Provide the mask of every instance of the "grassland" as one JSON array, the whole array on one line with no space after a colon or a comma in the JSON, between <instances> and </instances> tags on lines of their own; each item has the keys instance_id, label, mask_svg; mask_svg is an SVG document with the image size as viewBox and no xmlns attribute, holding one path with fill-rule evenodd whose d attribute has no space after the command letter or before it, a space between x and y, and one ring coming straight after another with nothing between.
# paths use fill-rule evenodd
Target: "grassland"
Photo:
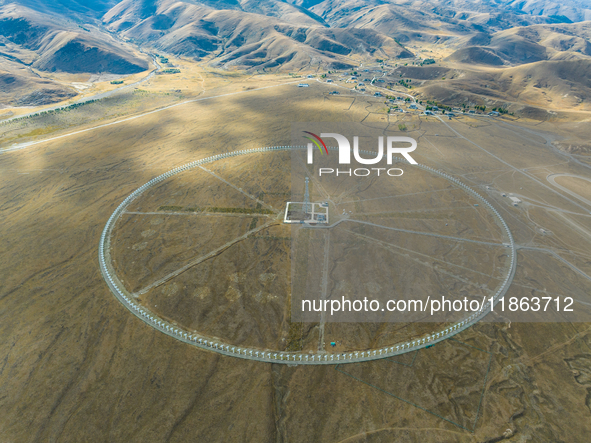
<instances>
[{"instance_id":1,"label":"grassland","mask_svg":"<svg viewBox=\"0 0 591 443\"><path fill-rule=\"evenodd\" d=\"M202 70L182 94L211 99L188 103L120 123L0 154L0 238L2 242L0 294L0 353L5 357L0 364L0 428L5 441L163 441L458 441L500 441L503 435L535 441L583 441L590 432L591 324L587 315L591 282L547 251L555 252L587 275L591 275L589 208L544 181L547 174L562 173L591 177L590 171L548 140L585 139L586 127L570 123L462 117L451 122L416 116L386 116L373 111L384 106L372 98L358 95L327 96L327 88L312 81L309 88L297 88L282 76L226 77ZM101 229L117 205L134 189L159 174L198 158L239 148L289 144L290 121L359 121L376 130L397 132L400 121L406 125L405 135L418 139L417 160L457 176L487 197L506 219L518 245L541 249L520 249L517 274L508 296L570 296L577 299L575 317L538 314L532 319L554 323L509 322L508 313L494 317L499 322L484 322L455 337L463 343L447 342L419 353L409 372L408 366L380 361L355 368L313 367L283 367L238 360L191 348L153 330L126 311L110 293L98 270L97 250ZM242 307L235 286L243 283L239 268L234 282L213 265L208 276L185 276L176 285L179 295L186 286L191 298L175 301L173 286L145 298L147 302L184 316L178 322L209 322L212 333L241 335L245 331L261 331L248 339L262 343L282 342L288 347L318 345L318 331L313 323L289 324L289 303L268 297L286 286L264 291ZM162 101L139 98L136 106L103 105L107 115L83 115L83 108L72 112L70 126L62 125L54 135L92 126L92 121L107 122L180 101L177 96L163 96ZM186 194L173 195L181 189L190 190L187 179L151 197L154 210L163 205L245 207L245 200L215 203ZM354 337L377 344L391 333L389 324L328 324L327 334ZM159 216L164 222L129 231L125 263L129 279L150 278L151 270L131 259L142 233L173 222L172 216ZM261 250L288 248L287 233L273 226L251 241ZM187 68L180 66L181 73L155 77L151 97L182 85ZM204 241L182 226L167 228L179 243ZM253 271L258 285L279 285L280 280L258 279L269 271L261 260ZM237 266L253 257L245 250L236 250L222 259ZM50 121L40 120L30 127L20 128L29 141L44 139L48 134L29 134ZM13 144L18 132L3 132L2 148ZM287 190L280 189L269 204L277 209ZM501 193L512 193L524 202L515 208ZM151 258L162 263L166 257L154 245ZM223 304L213 302L211 294L225 290ZM234 229L247 230L254 217L247 217ZM428 230L435 219L426 216L420 223ZM210 284L198 286L196 278L209 278ZM244 314L222 308L239 305ZM232 173L246 173L246 164Z\"/></svg>"}]
</instances>

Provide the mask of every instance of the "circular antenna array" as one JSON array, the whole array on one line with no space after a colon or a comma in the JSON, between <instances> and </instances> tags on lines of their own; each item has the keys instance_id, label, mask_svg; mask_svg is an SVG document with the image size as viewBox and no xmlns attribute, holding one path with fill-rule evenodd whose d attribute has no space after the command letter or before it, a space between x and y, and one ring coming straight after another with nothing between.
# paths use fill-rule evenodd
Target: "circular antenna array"
<instances>
[{"instance_id":1,"label":"circular antenna array","mask_svg":"<svg viewBox=\"0 0 591 443\"><path fill-rule=\"evenodd\" d=\"M501 279L501 284L477 312L471 312L465 318L454 322L435 332L373 349L349 351L340 351L333 353L325 351L286 351L240 346L204 335L162 317L139 302L137 293L133 293L127 289L116 273L111 253L113 231L117 222L131 204L150 189L185 171L224 159L260 153L271 154L278 151L289 151L305 147L279 146L237 151L213 156L189 163L156 177L134 191L117 207L108 220L101 235L99 247L99 261L101 272L111 291L126 308L146 324L159 331L185 343L222 354L247 359L273 363L294 364L328 364L362 362L398 355L430 346L446 339L466 329L487 315L507 291L515 274L516 262L516 251L512 235L506 223L495 208L485 199L475 191L455 178L443 172L420 164L412 166L445 179L477 200L492 213L509 242L503 244L510 253L508 271Z\"/></svg>"}]
</instances>

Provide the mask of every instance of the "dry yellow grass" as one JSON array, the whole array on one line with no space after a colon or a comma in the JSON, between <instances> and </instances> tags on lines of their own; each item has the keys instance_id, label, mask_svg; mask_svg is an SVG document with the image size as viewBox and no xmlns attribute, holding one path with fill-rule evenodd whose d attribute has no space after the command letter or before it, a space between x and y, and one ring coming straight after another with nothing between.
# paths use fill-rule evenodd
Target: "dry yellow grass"
<instances>
[{"instance_id":1,"label":"dry yellow grass","mask_svg":"<svg viewBox=\"0 0 591 443\"><path fill-rule=\"evenodd\" d=\"M2 243L0 297L0 341L1 431L5 441L49 441L359 441L367 438L415 441L484 441L501 437L508 427L517 435L539 441L582 441L590 432L588 403L589 339L589 323L505 324L483 323L459 335L457 339L483 350L484 354L452 341L418 354L415 373L395 372L406 367L392 362L375 362L347 370L367 383L390 391L391 396L329 367L286 367L243 361L192 348L152 330L125 310L111 295L98 270L97 249L101 230L113 210L131 191L158 174L190 161L227 150L289 143L291 121L361 121L372 114L362 105L345 108L341 99L325 96L326 88L311 82L310 88L282 86L191 103L118 124L0 155L0 239ZM518 243L553 249L568 249L579 267L590 261L588 239L570 225L558 222L551 214L557 210L578 212L580 208L462 139L446 135L441 121L413 117L416 127L407 134L418 139L417 160L457 175L488 197L507 220ZM564 162L568 159L521 128L569 136L573 128L551 123L510 127L495 122L472 127L460 121L451 123L455 130L519 169L536 168L589 176L585 167ZM590 282L546 253L519 251L519 269L508 296L572 296L582 299L591 292ZM220 84L200 95L206 97L277 84L285 80L269 76ZM302 337L317 344L318 331L311 324L287 334L293 342ZM361 325L348 333L380 340L381 324ZM499 192L517 192L526 203L515 209ZM216 317L230 329L241 330L229 310ZM211 293L199 286L192 297L203 302ZM241 303L236 291L224 292L225 300ZM576 304L578 318L588 319L585 305ZM392 396L437 412L438 417ZM474 434L453 424L476 425ZM542 235L538 228L552 225L552 234ZM380 133L388 123L370 121ZM583 225L589 217L566 215ZM334 325L334 334L341 334L346 325ZM478 397L485 392L478 416ZM482 374L490 360L486 383ZM396 380L410 380L401 388Z\"/></svg>"}]
</instances>

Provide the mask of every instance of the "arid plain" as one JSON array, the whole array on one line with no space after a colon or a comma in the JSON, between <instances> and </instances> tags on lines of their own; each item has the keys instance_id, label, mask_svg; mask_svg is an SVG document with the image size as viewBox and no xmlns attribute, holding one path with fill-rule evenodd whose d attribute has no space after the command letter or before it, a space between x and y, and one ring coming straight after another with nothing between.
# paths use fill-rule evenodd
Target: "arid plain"
<instances>
[{"instance_id":1,"label":"arid plain","mask_svg":"<svg viewBox=\"0 0 591 443\"><path fill-rule=\"evenodd\" d=\"M557 118L543 122L516 117L461 116L455 119L384 112L384 99L341 89L341 95L328 95L335 87L310 79L308 88L296 88L301 80L288 75L228 75L187 63L188 76L155 77L135 91L67 112L68 119L49 133L35 134L34 127L47 127L47 116L32 120L28 128L3 127L2 150L16 143L62 137L0 153L1 268L0 307L4 320L1 325L0 395L2 442L65 441L336 441L439 441L443 442L544 441L584 441L591 431L591 326L590 319L591 267L591 206L547 181L551 174L571 174L556 179L557 184L584 198L584 180L591 177L591 160L584 149L573 152L571 140L586 140L588 122ZM177 166L211 155L240 149L289 144L292 121L359 122L382 133L399 133L403 123L406 134L419 140L415 159L459 178L489 200L507 221L518 247L518 268L507 297L573 297L576 301L571 315L538 313L522 323L500 313L439 345L391 360L323 367L271 365L232 358L191 347L153 330L131 314L112 296L99 271L97 250L101 231L112 212L127 195L150 179ZM219 330L261 331L267 343L294 335L318 342L316 324L303 323L292 329L283 311L247 309L238 316L212 315L207 326ZM376 344L393 326L383 324L328 324L327 334L357 336ZM416 217L400 222L429 227L433 216ZM144 269L122 268L140 283ZM177 195L153 207L181 205ZM166 231L190 236L187 225ZM232 225L245 233L253 220ZM266 237L289 237L275 227ZM504 193L522 201L514 207ZM159 223L137 232L155 231ZM86 116L94 108L103 112ZM142 242L128 240L130 247Z\"/></svg>"}]
</instances>

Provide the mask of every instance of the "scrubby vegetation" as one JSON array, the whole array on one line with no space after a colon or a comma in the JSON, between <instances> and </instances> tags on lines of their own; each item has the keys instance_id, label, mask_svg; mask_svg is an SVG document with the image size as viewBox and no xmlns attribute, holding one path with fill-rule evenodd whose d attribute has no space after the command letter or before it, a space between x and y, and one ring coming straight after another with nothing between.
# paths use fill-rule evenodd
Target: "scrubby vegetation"
<instances>
[{"instance_id":1,"label":"scrubby vegetation","mask_svg":"<svg viewBox=\"0 0 591 443\"><path fill-rule=\"evenodd\" d=\"M226 207L187 207L171 205L163 205L158 208L158 211L181 212L181 211L188 212L224 213L249 214L274 214L274 212L268 209L258 207L256 208L248 208Z\"/></svg>"},{"instance_id":2,"label":"scrubby vegetation","mask_svg":"<svg viewBox=\"0 0 591 443\"><path fill-rule=\"evenodd\" d=\"M10 120L5 121L0 123L0 125L8 124L23 120L30 119L35 117L44 116L55 114L57 114L68 111L73 110L82 106L90 104L99 101L97 100L89 100L84 102L76 103L62 107L51 110L43 111Z\"/></svg>"}]
</instances>

